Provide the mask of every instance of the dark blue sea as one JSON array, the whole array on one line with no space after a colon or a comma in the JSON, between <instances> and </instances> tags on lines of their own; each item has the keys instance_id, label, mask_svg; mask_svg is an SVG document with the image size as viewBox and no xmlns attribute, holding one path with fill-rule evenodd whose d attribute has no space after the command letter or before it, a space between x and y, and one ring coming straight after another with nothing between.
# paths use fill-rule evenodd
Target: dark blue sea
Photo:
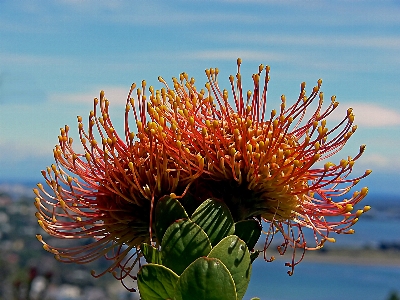
<instances>
[{"instance_id":1,"label":"dark blue sea","mask_svg":"<svg viewBox=\"0 0 400 300\"><path fill-rule=\"evenodd\" d=\"M296 267L294 276L288 276L282 260L267 263L262 260L257 260L253 265L253 271L248 290L244 298L247 300L256 296L263 300L338 300L342 299L361 300L372 299L370 300L388 299L389 293L393 291L400 293L400 267L353 265L316 263L307 262L306 259Z\"/></svg>"},{"instance_id":2,"label":"dark blue sea","mask_svg":"<svg viewBox=\"0 0 400 300\"><path fill-rule=\"evenodd\" d=\"M390 292L396 292L400 297L400 267L396 266L364 265L337 263L318 263L307 259L307 252L304 259L296 268L292 277L287 275L288 268L284 266L285 260L277 260L268 264L261 259L257 259L253 265L253 271L249 287L244 299L249 299L256 296L263 300L335 300L340 299L363 300L388 300ZM326 245L330 251L335 251L335 248L351 247L356 248L370 247L376 249L395 245L400 256L400 225L399 202L380 207L376 205L375 211L371 211L371 216L366 215L353 227L357 233L353 235L335 235L336 243Z\"/></svg>"}]
</instances>

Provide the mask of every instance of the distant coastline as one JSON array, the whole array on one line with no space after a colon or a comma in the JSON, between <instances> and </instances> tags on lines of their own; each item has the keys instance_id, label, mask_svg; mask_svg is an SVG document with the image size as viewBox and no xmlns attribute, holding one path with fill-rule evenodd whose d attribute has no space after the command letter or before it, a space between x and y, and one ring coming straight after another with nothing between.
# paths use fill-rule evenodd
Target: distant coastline
<instances>
[{"instance_id":1,"label":"distant coastline","mask_svg":"<svg viewBox=\"0 0 400 300\"><path fill-rule=\"evenodd\" d=\"M335 247L334 249L324 250L306 251L304 258L302 262L317 263L323 263L346 264L377 266L385 266L400 267L400 251L396 250L386 250L362 248L339 248ZM286 255L282 256L276 251L271 249L266 253L270 256L274 256L276 260L288 260L289 254L289 250Z\"/></svg>"}]
</instances>

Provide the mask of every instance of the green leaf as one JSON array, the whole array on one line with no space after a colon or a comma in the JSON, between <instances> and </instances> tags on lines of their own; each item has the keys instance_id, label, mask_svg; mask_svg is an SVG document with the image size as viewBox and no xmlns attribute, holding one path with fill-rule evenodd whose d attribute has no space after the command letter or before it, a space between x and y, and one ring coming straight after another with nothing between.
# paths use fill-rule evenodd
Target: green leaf
<instances>
[{"instance_id":1,"label":"green leaf","mask_svg":"<svg viewBox=\"0 0 400 300\"><path fill-rule=\"evenodd\" d=\"M226 267L219 259L213 258L201 257L195 261L182 273L177 282L175 290L175 296L174 300L234 300L238 299L236 294L234 282L231 275Z\"/></svg>"},{"instance_id":2,"label":"green leaf","mask_svg":"<svg viewBox=\"0 0 400 300\"><path fill-rule=\"evenodd\" d=\"M256 258L258 258L258 257L260 253L260 252L261 251L257 250L251 253L250 254L251 263L253 263Z\"/></svg>"},{"instance_id":3,"label":"green leaf","mask_svg":"<svg viewBox=\"0 0 400 300\"><path fill-rule=\"evenodd\" d=\"M192 215L191 220L197 224L205 231L209 238L213 247L219 242L225 237L234 233L235 229L234 221L228 208L223 202L212 199L208 199L200 205Z\"/></svg>"},{"instance_id":4,"label":"green leaf","mask_svg":"<svg viewBox=\"0 0 400 300\"><path fill-rule=\"evenodd\" d=\"M235 224L235 235L242 239L247 245L247 246L249 250L253 250L260 237L262 229L260 222L254 219L251 219L247 220L243 220L236 223Z\"/></svg>"},{"instance_id":5,"label":"green leaf","mask_svg":"<svg viewBox=\"0 0 400 300\"><path fill-rule=\"evenodd\" d=\"M158 200L155 211L155 232L157 240L160 243L168 227L177 220L180 219L189 218L184 208L178 200L174 198L168 196L164 196Z\"/></svg>"},{"instance_id":6,"label":"green leaf","mask_svg":"<svg viewBox=\"0 0 400 300\"><path fill-rule=\"evenodd\" d=\"M147 263L162 264L161 253L159 250L154 247L146 243L142 243L140 247L140 249L143 254L145 258Z\"/></svg>"},{"instance_id":7,"label":"green leaf","mask_svg":"<svg viewBox=\"0 0 400 300\"><path fill-rule=\"evenodd\" d=\"M218 243L211 251L207 257L213 258L217 258L226 266L230 273L235 283L237 296L238 299L242 299L247 289L250 280L252 267L251 263L250 254L247 247L246 243L235 235L232 235L225 238Z\"/></svg>"},{"instance_id":8,"label":"green leaf","mask_svg":"<svg viewBox=\"0 0 400 300\"><path fill-rule=\"evenodd\" d=\"M179 276L165 266L153 264L148 264L143 266L142 266L138 273L138 279L137 279L139 291L142 299L145 300L158 300L173 299L175 287L178 280Z\"/></svg>"},{"instance_id":9,"label":"green leaf","mask_svg":"<svg viewBox=\"0 0 400 300\"><path fill-rule=\"evenodd\" d=\"M211 250L211 245L206 233L202 230L200 226L189 220L178 220L170 226L167 229L161 244L161 248L163 265L171 269L179 275L196 259L202 256L207 256Z\"/></svg>"}]
</instances>

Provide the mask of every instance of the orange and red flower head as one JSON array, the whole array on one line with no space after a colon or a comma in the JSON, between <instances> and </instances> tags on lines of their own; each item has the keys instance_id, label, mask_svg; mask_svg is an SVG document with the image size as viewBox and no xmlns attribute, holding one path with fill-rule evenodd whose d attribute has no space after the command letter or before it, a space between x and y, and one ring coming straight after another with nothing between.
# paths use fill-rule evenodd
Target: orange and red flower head
<instances>
[{"instance_id":1,"label":"orange and red flower head","mask_svg":"<svg viewBox=\"0 0 400 300\"><path fill-rule=\"evenodd\" d=\"M363 153L365 146L361 146L358 154L353 158L342 159L336 164L329 162L321 163L341 150L356 129L353 124L354 116L350 108L340 124L328 129L326 120L339 104L333 96L327 108L323 109L323 96L320 79L308 96L302 82L299 96L293 105L287 106L285 96L281 97L280 110L266 113L269 67L260 66L258 72L253 75L253 91L243 92L240 69L240 58L236 77L230 76L232 100L227 90L220 90L217 81L218 69L206 69L208 81L203 89L197 90L194 79L182 72L179 79L174 78L172 88L160 76L158 80L166 86L159 91L150 86L148 96L144 80L140 88L131 87L126 106L124 136L120 138L111 122L108 109L109 103L102 91L99 99L94 99L94 110L90 112L87 129L84 129L82 118L78 117L79 138L84 150L79 154L73 149L68 127L63 128L53 154L57 163L42 173L52 192L48 193L40 183L35 191L38 222L52 236L69 239L89 239L94 242L71 248L59 248L50 246L38 235L47 250L55 254L60 261L86 263L104 255L113 262L107 270L121 280L128 276L134 278L133 268L140 260L140 243L152 241L159 244L153 235L153 211L158 199L167 194L180 199L189 195L196 205L211 197L226 202L236 221L254 218L262 220L266 238L264 251L277 233L284 238L279 250L283 254L288 247L294 248L289 274L297 263L294 259L295 250L321 248L326 241L334 241L330 233L354 233L350 228L369 207L354 211L354 207L367 193L367 187L346 197L352 187L369 174L369 170L359 177L348 178L355 162ZM316 245L310 248L304 239L303 231L306 227L314 233ZM129 128L129 120L132 116L137 127L133 130ZM309 113L315 100L317 106Z\"/></svg>"}]
</instances>

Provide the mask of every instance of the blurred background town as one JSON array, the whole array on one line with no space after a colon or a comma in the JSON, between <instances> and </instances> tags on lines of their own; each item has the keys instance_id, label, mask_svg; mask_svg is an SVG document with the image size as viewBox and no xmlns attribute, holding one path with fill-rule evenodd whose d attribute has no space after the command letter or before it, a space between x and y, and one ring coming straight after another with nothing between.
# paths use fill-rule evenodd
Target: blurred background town
<instances>
[{"instance_id":1,"label":"blurred background town","mask_svg":"<svg viewBox=\"0 0 400 300\"><path fill-rule=\"evenodd\" d=\"M39 233L45 235L47 241L57 244L57 242L46 236L38 227L31 189L23 185L0 185L0 300L7 300L107 300L126 300L139 299L138 293L129 293L110 273L97 279L91 276L91 270L103 271L107 266L106 260L98 260L88 265L64 264L58 262L51 253L44 250L41 243L37 241L35 235Z\"/></svg>"}]
</instances>

